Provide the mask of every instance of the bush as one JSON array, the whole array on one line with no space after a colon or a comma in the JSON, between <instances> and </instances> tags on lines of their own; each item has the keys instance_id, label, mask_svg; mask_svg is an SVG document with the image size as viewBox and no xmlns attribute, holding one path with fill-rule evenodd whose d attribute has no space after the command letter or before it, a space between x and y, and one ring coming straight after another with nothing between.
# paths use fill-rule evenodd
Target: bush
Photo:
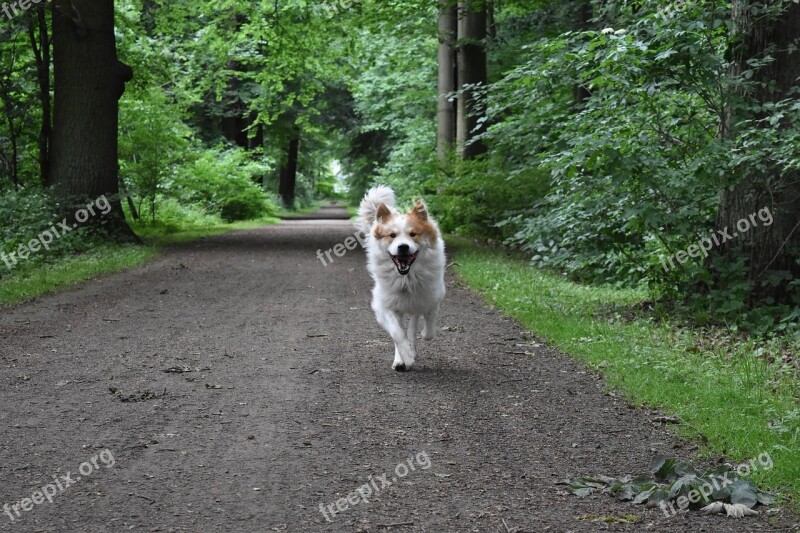
<instances>
[{"instance_id":1,"label":"bush","mask_svg":"<svg viewBox=\"0 0 800 533\"><path fill-rule=\"evenodd\" d=\"M62 235L57 226L58 222L63 218L64 207L47 192L39 188L13 189L5 191L0 196L0 220L13 221L13 224L4 224L0 229L0 253L4 253L11 264L10 269L5 261L0 260L0 276L6 276L28 265L34 265L53 261L66 255L81 253L92 249L101 242L90 227L79 227ZM20 245L26 245L52 226L56 226L57 236L48 246L30 254L28 258L23 260L15 256ZM12 253L18 262L13 264Z\"/></svg>"},{"instance_id":2,"label":"bush","mask_svg":"<svg viewBox=\"0 0 800 533\"><path fill-rule=\"evenodd\" d=\"M244 193L232 198L226 199L223 203L221 209L221 216L225 221L230 222L257 219L269 212L266 199L261 192L254 191L247 191L251 194Z\"/></svg>"},{"instance_id":3,"label":"bush","mask_svg":"<svg viewBox=\"0 0 800 533\"><path fill-rule=\"evenodd\" d=\"M269 171L267 165L261 161L252 159L251 154L237 148L220 151L212 149L205 150L193 163L181 169L174 183L170 184L167 188L184 203L198 204L204 208L206 212L218 215L227 220L243 220L243 217L252 219L277 215L278 207L266 195L259 184L263 175Z\"/></svg>"},{"instance_id":4,"label":"bush","mask_svg":"<svg viewBox=\"0 0 800 533\"><path fill-rule=\"evenodd\" d=\"M207 213L203 207L197 204L180 203L175 199L157 195L155 204L159 207L154 219L149 204L145 204L140 214L140 224L147 225L154 225L162 228L168 233L176 232L191 226L221 226L224 222L220 216ZM127 210L127 205L123 204Z\"/></svg>"},{"instance_id":5,"label":"bush","mask_svg":"<svg viewBox=\"0 0 800 533\"><path fill-rule=\"evenodd\" d=\"M442 177L434 183L437 194L429 196L429 203L444 231L462 233L484 237L505 239L514 234L519 226L517 217L524 213L529 213L532 207L543 198L549 185L549 173L534 168L514 174L504 172L502 162L493 158L458 163L452 174L442 173Z\"/></svg>"}]
</instances>

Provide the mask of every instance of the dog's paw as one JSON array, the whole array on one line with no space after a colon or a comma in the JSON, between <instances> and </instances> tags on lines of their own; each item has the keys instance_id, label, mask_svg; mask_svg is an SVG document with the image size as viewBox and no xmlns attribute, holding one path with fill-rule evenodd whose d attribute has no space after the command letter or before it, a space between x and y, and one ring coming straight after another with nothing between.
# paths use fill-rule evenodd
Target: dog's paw
<instances>
[{"instance_id":1,"label":"dog's paw","mask_svg":"<svg viewBox=\"0 0 800 533\"><path fill-rule=\"evenodd\" d=\"M407 368L405 364L401 362L395 362L392 366L393 370L394 370L398 372L404 372L408 369Z\"/></svg>"},{"instance_id":2,"label":"dog's paw","mask_svg":"<svg viewBox=\"0 0 800 533\"><path fill-rule=\"evenodd\" d=\"M429 341L433 340L436 336L436 331L434 330L429 333L426 329L422 331L422 336L424 340Z\"/></svg>"}]
</instances>

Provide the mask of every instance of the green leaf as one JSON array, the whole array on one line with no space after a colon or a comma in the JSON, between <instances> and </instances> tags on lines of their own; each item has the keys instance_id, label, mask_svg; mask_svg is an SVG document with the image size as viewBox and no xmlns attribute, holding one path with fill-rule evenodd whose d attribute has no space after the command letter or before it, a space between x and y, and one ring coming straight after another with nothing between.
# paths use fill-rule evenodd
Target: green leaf
<instances>
[{"instance_id":1,"label":"green leaf","mask_svg":"<svg viewBox=\"0 0 800 533\"><path fill-rule=\"evenodd\" d=\"M735 481L732 487L730 499L731 503L736 504L741 504L745 505L749 508L753 508L756 504L758 500L756 491L749 481L739 479Z\"/></svg>"},{"instance_id":2,"label":"green leaf","mask_svg":"<svg viewBox=\"0 0 800 533\"><path fill-rule=\"evenodd\" d=\"M661 455L657 455L651 462L650 467L650 472L654 474L657 479L665 480L673 474L674 468L676 463L674 459Z\"/></svg>"}]
</instances>

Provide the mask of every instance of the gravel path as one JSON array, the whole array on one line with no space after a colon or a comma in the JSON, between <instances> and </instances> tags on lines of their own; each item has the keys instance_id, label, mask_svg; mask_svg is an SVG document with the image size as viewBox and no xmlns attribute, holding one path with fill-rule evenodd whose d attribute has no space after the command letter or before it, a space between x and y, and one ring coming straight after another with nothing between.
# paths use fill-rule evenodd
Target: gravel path
<instances>
[{"instance_id":1,"label":"gravel path","mask_svg":"<svg viewBox=\"0 0 800 533\"><path fill-rule=\"evenodd\" d=\"M651 457L659 452L691 458L694 451L653 420L656 414L606 394L602 380L579 364L539 343L448 274L448 294L442 312L439 337L428 344L421 340L417 367L407 374L391 371L393 349L388 335L377 326L369 306L371 284L360 247L324 267L316 255L355 232L340 209L327 208L319 219L285 221L277 226L226 235L176 247L144 267L95 280L68 291L0 312L0 400L3 406L0 439L0 506L0 531L253 531L509 532L578 531L771 531L766 514L740 521L689 513L667 518L662 511L620 502L602 494L579 499L553 483L566 477L599 474L645 474ZM592 515L610 517L630 514L642 517L637 525L591 521ZM24 502L39 488L50 484L51 502ZM16 515L11 506L21 501L29 508ZM794 521L792 516L777 515L779 524Z\"/></svg>"}]
</instances>

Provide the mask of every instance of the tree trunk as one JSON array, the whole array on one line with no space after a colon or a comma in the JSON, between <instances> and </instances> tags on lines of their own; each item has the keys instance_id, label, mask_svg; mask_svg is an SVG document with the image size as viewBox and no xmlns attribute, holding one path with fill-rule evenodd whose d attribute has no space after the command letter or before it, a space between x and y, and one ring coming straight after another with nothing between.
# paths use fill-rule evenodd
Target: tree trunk
<instances>
[{"instance_id":1,"label":"tree trunk","mask_svg":"<svg viewBox=\"0 0 800 533\"><path fill-rule=\"evenodd\" d=\"M34 54L37 70L37 79L39 87L42 116L40 132L38 141L39 152L40 175L42 183L47 188L50 184L50 150L52 130L52 112L50 90L50 41L44 5L37 9L37 20L31 19L29 23L29 36Z\"/></svg>"},{"instance_id":2,"label":"tree trunk","mask_svg":"<svg viewBox=\"0 0 800 533\"><path fill-rule=\"evenodd\" d=\"M592 3L588 0L578 0L576 18L577 25L579 30L584 31L591 29L591 22L593 15L593 8ZM591 95L589 90L584 84L577 84L574 88L574 100L577 105L581 106Z\"/></svg>"},{"instance_id":3,"label":"tree trunk","mask_svg":"<svg viewBox=\"0 0 800 533\"><path fill-rule=\"evenodd\" d=\"M715 226L717 230L728 230L732 237L715 252L731 262L740 256L746 259L747 279L755 284L750 304L760 297L771 296L777 300L792 304L789 283L800 276L800 179L796 172L788 176L775 166L758 171L750 170L740 178L736 185L721 192ZM800 74L800 54L793 44L800 36L800 4L786 2L787 9L778 17L755 15L750 11L750 2L735 0L733 4L734 36L735 49L732 75L737 78L743 71L751 69L748 60L771 55L775 60L754 72L752 89L742 91L745 105L758 105L793 97L791 90ZM719 130L722 136L735 137L735 125L745 118L763 118L759 113L752 113L743 108L731 112ZM792 277L769 289L759 285L766 271L783 271ZM760 218L750 219L752 214L762 212L767 219L765 208L774 220L769 226ZM745 225L752 226L745 231Z\"/></svg>"},{"instance_id":4,"label":"tree trunk","mask_svg":"<svg viewBox=\"0 0 800 533\"><path fill-rule=\"evenodd\" d=\"M226 97L227 101L221 123L221 128L225 138L243 148L249 148L247 129L249 122L246 117L247 112L245 104L240 98L239 93L241 82L237 76L232 76L228 82L227 93ZM232 72L238 72L243 70L242 63L235 61L229 61L228 66L228 70Z\"/></svg>"},{"instance_id":5,"label":"tree trunk","mask_svg":"<svg viewBox=\"0 0 800 533\"><path fill-rule=\"evenodd\" d=\"M496 17L495 15L496 11L495 0L487 0L487 24L488 36L492 41L496 41L497 37L497 30Z\"/></svg>"},{"instance_id":6,"label":"tree trunk","mask_svg":"<svg viewBox=\"0 0 800 533\"><path fill-rule=\"evenodd\" d=\"M439 66L438 101L437 153L440 161L444 161L454 146L456 138L456 104L448 95L455 92L457 68L456 63L456 42L458 27L458 16L455 4L449 0L440 0L439 27L439 47L438 62Z\"/></svg>"},{"instance_id":7,"label":"tree trunk","mask_svg":"<svg viewBox=\"0 0 800 533\"><path fill-rule=\"evenodd\" d=\"M9 111L6 115L6 120L9 132L9 139L11 146L11 153L9 158L3 158L7 161L10 180L15 187L19 186L18 166L19 156L19 139L22 129L22 125L17 126L13 113ZM0 97L6 110L13 110L16 104L8 90L4 87L0 86Z\"/></svg>"},{"instance_id":8,"label":"tree trunk","mask_svg":"<svg viewBox=\"0 0 800 533\"><path fill-rule=\"evenodd\" d=\"M288 143L286 155L286 159L281 166L280 171L279 192L284 204L288 209L294 207L299 148L299 136L295 135Z\"/></svg>"},{"instance_id":9,"label":"tree trunk","mask_svg":"<svg viewBox=\"0 0 800 533\"><path fill-rule=\"evenodd\" d=\"M458 82L461 93L457 107L457 143L463 159L468 160L486 152L483 142L472 140L483 132L485 123L481 120L485 114L484 104L477 91L477 86L487 86L487 62L485 48L485 40L487 32L486 2L469 2L459 2L458 41Z\"/></svg>"},{"instance_id":10,"label":"tree trunk","mask_svg":"<svg viewBox=\"0 0 800 533\"><path fill-rule=\"evenodd\" d=\"M73 209L103 196L111 203L111 209L102 222L99 216L93 217L88 222L104 228L110 235L122 240L136 240L124 217L119 196L118 135L118 102L133 74L131 68L118 60L114 29L114 0L55 0L53 19L54 89L54 114L51 161L51 182L58 195L65 199L66 209Z\"/></svg>"}]
</instances>

